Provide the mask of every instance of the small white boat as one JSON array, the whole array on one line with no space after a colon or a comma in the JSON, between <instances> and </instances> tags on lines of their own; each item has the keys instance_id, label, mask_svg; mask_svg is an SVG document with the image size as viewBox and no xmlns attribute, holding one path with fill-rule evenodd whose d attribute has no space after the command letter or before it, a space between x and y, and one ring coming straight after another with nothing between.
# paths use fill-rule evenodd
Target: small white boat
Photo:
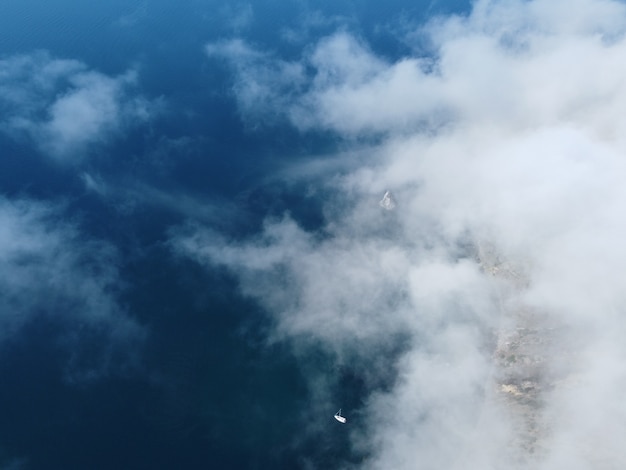
<instances>
[{"instance_id":1,"label":"small white boat","mask_svg":"<svg viewBox=\"0 0 626 470\"><path fill-rule=\"evenodd\" d=\"M347 422L347 419L341 415L341 409L339 409L339 410L334 416L335 419L341 423L344 424Z\"/></svg>"},{"instance_id":2,"label":"small white boat","mask_svg":"<svg viewBox=\"0 0 626 470\"><path fill-rule=\"evenodd\" d=\"M386 191L382 199L379 203L381 207L389 211L393 210L396 206L396 203L390 191Z\"/></svg>"}]
</instances>

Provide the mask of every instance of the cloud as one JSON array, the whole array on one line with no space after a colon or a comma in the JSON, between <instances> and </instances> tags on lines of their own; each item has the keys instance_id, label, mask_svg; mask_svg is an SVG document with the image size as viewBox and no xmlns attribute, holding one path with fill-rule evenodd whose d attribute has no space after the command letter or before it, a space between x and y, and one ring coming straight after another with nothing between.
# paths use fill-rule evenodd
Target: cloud
<instances>
[{"instance_id":1,"label":"cloud","mask_svg":"<svg viewBox=\"0 0 626 470\"><path fill-rule=\"evenodd\" d=\"M148 4L144 1L129 9L128 12L122 15L114 21L114 25L121 28L131 28L135 26L140 23L148 17Z\"/></svg>"},{"instance_id":2,"label":"cloud","mask_svg":"<svg viewBox=\"0 0 626 470\"><path fill-rule=\"evenodd\" d=\"M80 176L86 190L96 195L108 204L114 206L116 211L125 215L130 215L148 207L156 207L188 218L213 224L217 226L228 226L241 219L243 214L235 214L238 209L231 201L224 199L218 202L214 199L210 200L200 195L194 195L187 191L174 188L165 189L132 179L125 178L108 180L100 175L84 172Z\"/></svg>"},{"instance_id":3,"label":"cloud","mask_svg":"<svg viewBox=\"0 0 626 470\"><path fill-rule=\"evenodd\" d=\"M208 46L208 53L229 59L235 73L235 96L246 119L259 119L269 113L302 130L330 130L349 143L360 137L380 136L380 143L345 156L368 154L350 161L343 175L323 175L313 181L328 194L325 226L318 232L307 232L288 217L269 221L256 237L236 242L194 225L180 232L173 242L179 251L208 264L229 266L239 277L242 290L276 316L276 337L297 339L300 347L317 342L340 358L358 356L371 367L353 366L361 374L391 370L394 378L386 387L374 387L362 408L363 426L352 431L353 447L366 457L363 468L573 468L617 468L626 463L622 442L626 412L621 398L626 391L623 338L626 327L626 298L623 281L626 190L620 178L626 168L623 110L626 105L626 67L621 59L626 52L626 8L622 2L600 0L554 1L477 1L468 15L436 18L419 30L430 49L394 61L376 56L363 40L341 32L322 39L291 62L255 49L240 40ZM397 208L387 212L377 204L387 188L393 192ZM392 352L394 341L403 346Z\"/></svg>"},{"instance_id":4,"label":"cloud","mask_svg":"<svg viewBox=\"0 0 626 470\"><path fill-rule=\"evenodd\" d=\"M11 201L1 198L0 203L0 289L2 293L0 300L0 344L18 340L22 331L31 323L43 321L60 326L61 336L49 340L57 341L67 356L66 379L70 381L91 379L111 373L117 373L136 366L134 358L145 334L141 326L131 319L117 300L120 282L117 270L118 261L115 249L103 242L86 240L74 224L62 221L63 209L50 204L26 200Z\"/></svg>"},{"instance_id":5,"label":"cloud","mask_svg":"<svg viewBox=\"0 0 626 470\"><path fill-rule=\"evenodd\" d=\"M208 44L205 49L207 56L225 61L235 69L236 77L233 89L244 119L249 119L257 125L262 119L273 123L281 119L281 110L286 107L305 80L305 72L302 64L278 59L267 53L258 50L239 38Z\"/></svg>"},{"instance_id":6,"label":"cloud","mask_svg":"<svg viewBox=\"0 0 626 470\"><path fill-rule=\"evenodd\" d=\"M235 33L239 33L244 30L249 29L254 20L254 12L253 5L249 3L235 3L226 5L219 7L219 14L222 23Z\"/></svg>"},{"instance_id":7,"label":"cloud","mask_svg":"<svg viewBox=\"0 0 626 470\"><path fill-rule=\"evenodd\" d=\"M241 40L206 47L212 56L219 50L221 56L228 58L236 71L237 81L234 91L245 115L259 116L268 112L279 114L301 129L321 128L334 130L344 135L396 132L412 132L440 126L456 119L493 120L500 119L517 127L589 119L588 112L597 113L594 105L602 104L602 112L592 118L609 127L620 125L615 104L606 102L607 96L623 96L624 87L617 74L587 74L587 70L622 70L619 39L623 26L623 5L616 2L601 2L592 8L581 0L580 13L569 12L557 27L554 13L565 9L563 5L548 7L537 1L522 9L517 2L505 2L501 5L480 1L468 17L454 17L433 22L422 29L433 49L429 55L404 58L393 63L387 63L372 53L363 42L342 31L322 40L311 50L305 50L299 61L285 61L255 50ZM570 79L564 84L553 78L565 73ZM580 67L580 57L585 57L589 69ZM303 77L305 69L313 72ZM286 92L289 99L279 99Z\"/></svg>"},{"instance_id":8,"label":"cloud","mask_svg":"<svg viewBox=\"0 0 626 470\"><path fill-rule=\"evenodd\" d=\"M322 31L325 34L338 28L340 29L344 28L348 25L356 23L355 19L344 15L327 15L325 12L302 5L303 10L298 19L297 24L291 27L286 27L281 30L281 35L282 39L289 43L303 45L315 41Z\"/></svg>"},{"instance_id":9,"label":"cloud","mask_svg":"<svg viewBox=\"0 0 626 470\"><path fill-rule=\"evenodd\" d=\"M89 69L85 64L75 60L55 59L43 51L30 55L11 56L0 61L0 109L3 115L0 125L0 130L16 138L29 138L45 154L59 161L68 162L79 160L89 153L90 146L104 143L139 123L147 121L158 108L158 104L150 101L135 92L137 73L132 69L119 76L113 77Z\"/></svg>"}]
</instances>

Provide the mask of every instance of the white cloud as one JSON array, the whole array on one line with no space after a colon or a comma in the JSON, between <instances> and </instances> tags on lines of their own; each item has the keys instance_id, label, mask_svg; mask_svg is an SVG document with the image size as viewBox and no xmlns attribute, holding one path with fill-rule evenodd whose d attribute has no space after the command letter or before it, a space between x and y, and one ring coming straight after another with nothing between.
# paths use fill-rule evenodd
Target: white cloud
<instances>
[{"instance_id":1,"label":"white cloud","mask_svg":"<svg viewBox=\"0 0 626 470\"><path fill-rule=\"evenodd\" d=\"M81 174L81 179L86 189L103 199L106 203L114 206L117 212L127 215L135 213L147 207L157 207L196 220L224 227L239 221L244 215L237 213L238 208L229 200L223 199L218 202L214 199L210 200L201 195L193 195L187 191L172 189L163 189L130 179L115 180L109 181L99 175L86 172Z\"/></svg>"},{"instance_id":2,"label":"white cloud","mask_svg":"<svg viewBox=\"0 0 626 470\"><path fill-rule=\"evenodd\" d=\"M622 442L626 410L623 405L626 319L626 297L623 280L626 191L622 181L626 169L623 110L626 106L626 8L622 2L597 0L477 2L468 16L440 18L422 28L432 47L431 57L407 57L392 63L376 56L363 42L342 32L322 40L290 63L235 42L218 50L233 63L237 74L236 94L243 113L256 119L271 111L299 128L331 130L347 139L374 134L385 137L366 159L354 159L347 175L317 182L331 186L337 196L327 202L327 224L323 234L309 234L288 219L268 222L262 235L236 244L204 230L190 230L176 238L178 248L204 262L228 265L240 276L242 289L276 315L279 336L317 341L341 355L350 350L369 359L374 370L385 364L399 373L392 389L374 393L364 407L367 427L353 434L355 445L369 453L365 468L574 468L618 468L626 463ZM523 343L525 363L509 369L497 365L491 334L499 335L501 342L533 327L534 342ZM495 246L502 260L501 276L494 278L463 252L468 241ZM541 403L532 406L497 391L494 384L513 378L539 385ZM377 356L398 332L411 336L408 350L398 356ZM377 205L386 188L395 194L398 208L388 213ZM284 70L311 70L292 84ZM519 393L519 383L500 383L511 393ZM523 421L537 428L521 430Z\"/></svg>"},{"instance_id":3,"label":"white cloud","mask_svg":"<svg viewBox=\"0 0 626 470\"><path fill-rule=\"evenodd\" d=\"M239 38L231 40L208 44L205 49L208 56L225 60L236 70L236 78L233 89L245 120L250 118L256 123L266 122L273 123L281 114L281 109L288 105L293 99L294 94L305 81L305 72L302 64L293 62L275 59L272 55L259 51Z\"/></svg>"},{"instance_id":4,"label":"white cloud","mask_svg":"<svg viewBox=\"0 0 626 470\"><path fill-rule=\"evenodd\" d=\"M517 127L543 125L567 122L589 121L589 112L601 131L619 133L619 107L607 97L623 97L626 89L618 73L588 73L589 70L623 71L624 66L620 60L624 45L620 40L624 24L623 4L615 2L600 2L592 6L581 0L578 10L536 1L524 6L517 2L478 2L470 16L432 23L423 29L431 41L437 59L410 56L389 65L375 56L362 42L343 32L322 40L311 50L306 50L300 60L287 62L252 49L239 39L219 46L220 54L230 60L237 73L236 95L244 113L259 117L268 112L283 114L297 127L333 129L348 136L376 132L413 132L439 126L453 119L472 119L477 125L496 120ZM302 75L307 68L314 72L307 83ZM219 45L208 45L209 54L214 56ZM568 13L554 20L561 9ZM566 82L555 78L568 76ZM279 99L286 92L289 99Z\"/></svg>"},{"instance_id":5,"label":"white cloud","mask_svg":"<svg viewBox=\"0 0 626 470\"><path fill-rule=\"evenodd\" d=\"M19 335L22 328L30 322L46 319L63 327L64 335L57 341L66 345L68 357L67 380L81 380L133 367L134 357L145 333L139 325L131 319L117 301L116 293L119 289L116 254L112 247L103 242L85 240L73 224L61 221L62 208L29 200L13 201L0 199L0 311L0 344ZM100 352L95 359L81 356L86 342L94 342L88 346Z\"/></svg>"},{"instance_id":6,"label":"white cloud","mask_svg":"<svg viewBox=\"0 0 626 470\"><path fill-rule=\"evenodd\" d=\"M42 52L37 54L8 57L0 61L0 107L3 117L0 123L0 130L17 138L27 136L46 154L55 159L67 162L79 160L89 152L90 145L103 143L130 128L149 119L156 110L158 105L137 94L134 89L137 81L136 72L131 70L122 75L113 77L91 70L83 63L73 60L56 59Z\"/></svg>"}]
</instances>

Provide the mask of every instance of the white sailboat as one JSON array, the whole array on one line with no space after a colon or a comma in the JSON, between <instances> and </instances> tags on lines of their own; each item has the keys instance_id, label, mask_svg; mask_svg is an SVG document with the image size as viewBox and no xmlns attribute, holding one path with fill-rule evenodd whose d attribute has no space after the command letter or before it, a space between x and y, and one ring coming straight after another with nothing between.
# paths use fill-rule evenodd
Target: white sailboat
<instances>
[{"instance_id":1,"label":"white sailboat","mask_svg":"<svg viewBox=\"0 0 626 470\"><path fill-rule=\"evenodd\" d=\"M389 211L393 210L396 206L396 203L390 191L386 191L382 199L379 203L381 207Z\"/></svg>"},{"instance_id":2,"label":"white sailboat","mask_svg":"<svg viewBox=\"0 0 626 470\"><path fill-rule=\"evenodd\" d=\"M335 419L341 423L344 424L348 421L347 420L344 416L341 415L341 409L339 409L339 410L334 416Z\"/></svg>"}]
</instances>

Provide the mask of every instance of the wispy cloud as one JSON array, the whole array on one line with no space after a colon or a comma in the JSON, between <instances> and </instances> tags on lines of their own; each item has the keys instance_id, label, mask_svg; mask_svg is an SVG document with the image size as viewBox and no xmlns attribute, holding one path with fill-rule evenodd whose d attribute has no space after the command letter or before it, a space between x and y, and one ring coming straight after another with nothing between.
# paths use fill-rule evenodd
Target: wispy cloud
<instances>
[{"instance_id":1,"label":"wispy cloud","mask_svg":"<svg viewBox=\"0 0 626 470\"><path fill-rule=\"evenodd\" d=\"M0 288L2 292L0 299L0 344L18 337L22 329L31 322L44 320L61 327L62 337L54 339L65 349L68 359L66 371L68 381L89 379L135 367L135 356L145 334L141 326L131 319L117 300L120 283L117 267L118 262L115 250L107 243L85 239L75 225L62 220L64 208L27 200L11 201L0 198ZM91 353L83 355L87 348Z\"/></svg>"},{"instance_id":2,"label":"wispy cloud","mask_svg":"<svg viewBox=\"0 0 626 470\"><path fill-rule=\"evenodd\" d=\"M205 49L209 57L225 60L236 71L236 77L233 89L242 113L243 118L258 124L264 121L268 123L274 123L282 119L282 109L288 106L301 86L305 84L305 71L302 64L278 59L265 52L258 50L239 38L208 44Z\"/></svg>"},{"instance_id":3,"label":"wispy cloud","mask_svg":"<svg viewBox=\"0 0 626 470\"><path fill-rule=\"evenodd\" d=\"M136 91L137 73L132 69L121 75L112 77L90 69L79 61L52 58L48 53L40 52L35 54L9 57L0 61L0 107L3 117L0 123L0 130L14 137L31 139L42 152L58 161L67 162L77 161L89 154L89 145L104 143L134 126L149 119L158 108L158 104L143 97Z\"/></svg>"},{"instance_id":4,"label":"wispy cloud","mask_svg":"<svg viewBox=\"0 0 626 470\"><path fill-rule=\"evenodd\" d=\"M187 218L222 227L226 227L235 222L239 222L243 215L235 213L238 209L232 201L223 199L218 202L214 199L208 200L206 196L192 194L187 190L171 188L164 189L157 186L131 179L125 178L121 180L108 180L97 174L84 172L80 176L86 190L96 195L108 204L112 205L121 214L130 215L148 207L155 207Z\"/></svg>"},{"instance_id":5,"label":"wispy cloud","mask_svg":"<svg viewBox=\"0 0 626 470\"><path fill-rule=\"evenodd\" d=\"M142 21L148 17L148 6L147 2L143 1L135 6L128 10L128 12L119 17L113 24L121 28L131 28L138 24Z\"/></svg>"},{"instance_id":6,"label":"wispy cloud","mask_svg":"<svg viewBox=\"0 0 626 470\"><path fill-rule=\"evenodd\" d=\"M626 170L623 110L626 105L626 8L622 2L604 0L550 1L477 1L469 15L438 18L420 30L431 46L429 55L405 57L392 63L375 55L364 41L342 32L321 40L295 61L286 61L238 41L208 46L208 53L229 59L236 73L235 93L243 114L254 120L271 113L303 130L328 129L347 139L375 134L383 139L364 160L354 160L345 175L317 183L333 185L333 199L328 201L324 233L308 233L288 218L268 222L262 234L237 244L202 228L182 232L175 242L180 250L204 262L228 265L240 276L242 289L276 315L278 336L314 340L341 354L349 350L369 359L374 370L388 367L398 372L393 387L372 394L362 410L367 417L365 429L353 434L354 445L369 455L365 468L615 468L626 463L621 437L626 430L624 345L626 298L623 281L626 192L622 180ZM402 334L408 335L407 349L396 355L376 354ZM386 211L377 204L385 189L391 189L398 203L395 211ZM468 247L496 247L479 264ZM500 363L496 352L510 352L515 368ZM524 394L521 385L542 390Z\"/></svg>"},{"instance_id":7,"label":"wispy cloud","mask_svg":"<svg viewBox=\"0 0 626 470\"><path fill-rule=\"evenodd\" d=\"M469 17L455 17L431 23L422 29L433 49L428 56L405 58L394 63L387 63L373 54L363 42L344 32L323 39L314 47L305 51L300 60L287 62L253 48L241 40L206 46L211 56L218 53L229 60L237 73L236 96L246 115L261 111L281 114L301 129L322 128L335 130L345 135L356 135L375 132L411 132L427 126L438 126L457 118L501 119L513 126L536 125L590 118L585 113L594 112L593 105L604 104L603 114L592 117L615 124L618 111L614 103L606 103L607 94L623 95L623 86L615 74L587 74L587 70L624 69L619 60L622 4L606 2L595 9L582 0L576 13L568 12L557 27L555 18L562 5L548 7L536 1L522 9L515 1L499 5L479 1ZM565 72L570 79L567 84L561 84L553 78ZM589 68L579 67L582 57ZM303 71L311 71L304 80ZM286 93L289 99L279 98Z\"/></svg>"},{"instance_id":8,"label":"wispy cloud","mask_svg":"<svg viewBox=\"0 0 626 470\"><path fill-rule=\"evenodd\" d=\"M237 3L233 2L233 3L226 4L219 9L219 15L224 25L231 29L233 33L240 33L250 27L254 20L254 11L252 3Z\"/></svg>"}]
</instances>

